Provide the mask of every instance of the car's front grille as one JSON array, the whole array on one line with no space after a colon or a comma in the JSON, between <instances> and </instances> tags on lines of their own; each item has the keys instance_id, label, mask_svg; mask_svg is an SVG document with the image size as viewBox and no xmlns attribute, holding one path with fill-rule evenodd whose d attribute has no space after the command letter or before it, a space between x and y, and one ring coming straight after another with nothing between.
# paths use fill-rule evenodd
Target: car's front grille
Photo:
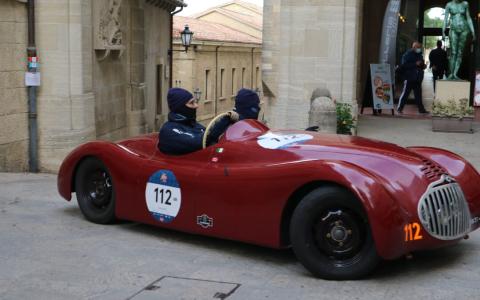
<instances>
[{"instance_id":1,"label":"car's front grille","mask_svg":"<svg viewBox=\"0 0 480 300\"><path fill-rule=\"evenodd\" d=\"M423 226L428 233L434 237L443 240L452 240L460 238L469 233L471 229L471 217L467 202L460 186L449 176L442 175L441 179L431 184L419 202L418 209L419 218Z\"/></svg>"}]
</instances>

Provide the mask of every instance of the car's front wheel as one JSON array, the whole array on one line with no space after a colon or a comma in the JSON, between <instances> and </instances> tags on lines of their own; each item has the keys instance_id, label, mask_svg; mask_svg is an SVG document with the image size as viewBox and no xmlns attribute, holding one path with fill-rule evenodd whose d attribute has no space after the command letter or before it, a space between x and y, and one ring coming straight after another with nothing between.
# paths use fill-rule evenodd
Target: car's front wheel
<instances>
[{"instance_id":1,"label":"car's front wheel","mask_svg":"<svg viewBox=\"0 0 480 300\"><path fill-rule=\"evenodd\" d=\"M101 160L93 157L89 157L82 161L77 170L75 178L75 186L77 199L80 209L87 220L95 223L104 224L115 222L115 194L114 185L110 174L108 170Z\"/></svg>"},{"instance_id":2,"label":"car's front wheel","mask_svg":"<svg viewBox=\"0 0 480 300\"><path fill-rule=\"evenodd\" d=\"M290 227L290 237L293 249L300 262L311 272L316 276L326 279L337 280L358 279L370 273L376 266L380 259L377 253L366 214L361 203L348 191L339 187L329 186L315 189L305 196L297 206L292 217Z\"/></svg>"}]
</instances>

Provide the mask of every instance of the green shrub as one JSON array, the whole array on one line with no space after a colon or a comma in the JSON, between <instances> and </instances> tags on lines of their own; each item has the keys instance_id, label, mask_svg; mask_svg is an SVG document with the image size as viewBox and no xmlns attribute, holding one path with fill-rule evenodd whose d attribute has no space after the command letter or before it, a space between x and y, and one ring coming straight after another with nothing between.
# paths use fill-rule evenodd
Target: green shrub
<instances>
[{"instance_id":1,"label":"green shrub","mask_svg":"<svg viewBox=\"0 0 480 300\"><path fill-rule=\"evenodd\" d=\"M351 130L355 128L355 119L352 115L352 107L350 104L346 103L338 103L337 101L336 105L337 123L337 134L342 134L351 135L353 131Z\"/></svg>"},{"instance_id":2,"label":"green shrub","mask_svg":"<svg viewBox=\"0 0 480 300\"><path fill-rule=\"evenodd\" d=\"M439 117L446 117L457 118L461 119L465 117L472 117L474 113L473 107L469 106L469 102L468 99L460 99L458 102L452 99L445 102L434 102L432 108L432 116Z\"/></svg>"}]
</instances>

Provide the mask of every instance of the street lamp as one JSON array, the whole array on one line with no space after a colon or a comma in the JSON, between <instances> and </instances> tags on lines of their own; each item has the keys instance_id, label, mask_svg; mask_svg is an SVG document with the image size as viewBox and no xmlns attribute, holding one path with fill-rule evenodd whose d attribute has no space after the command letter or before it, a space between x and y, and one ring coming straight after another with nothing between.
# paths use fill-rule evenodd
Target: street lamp
<instances>
[{"instance_id":1,"label":"street lamp","mask_svg":"<svg viewBox=\"0 0 480 300\"><path fill-rule=\"evenodd\" d=\"M197 88L199 87L195 88L194 93L195 101L198 103L200 101L202 92L201 92L199 88Z\"/></svg>"},{"instance_id":2,"label":"street lamp","mask_svg":"<svg viewBox=\"0 0 480 300\"><path fill-rule=\"evenodd\" d=\"M188 52L188 49L191 44L194 32L190 31L188 24L187 26L186 24L184 30L180 32L182 44L184 46L185 50L180 50L168 49L168 55L172 55L173 52Z\"/></svg>"},{"instance_id":3,"label":"street lamp","mask_svg":"<svg viewBox=\"0 0 480 300\"><path fill-rule=\"evenodd\" d=\"M191 31L190 30L188 25L185 25L185 26L184 30L180 33L181 35L182 44L185 48L185 52L189 51L188 50L188 48L191 44L192 38L194 33Z\"/></svg>"}]
</instances>

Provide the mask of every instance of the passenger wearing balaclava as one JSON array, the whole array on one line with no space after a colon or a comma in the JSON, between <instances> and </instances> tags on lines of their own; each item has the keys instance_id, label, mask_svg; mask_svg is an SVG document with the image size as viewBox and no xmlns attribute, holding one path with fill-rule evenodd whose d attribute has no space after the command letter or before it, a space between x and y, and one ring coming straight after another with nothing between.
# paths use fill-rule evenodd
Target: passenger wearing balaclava
<instances>
[{"instance_id":1,"label":"passenger wearing balaclava","mask_svg":"<svg viewBox=\"0 0 480 300\"><path fill-rule=\"evenodd\" d=\"M235 106L233 110L236 114L231 114L219 120L212 129L210 134L207 140L207 145L211 145L217 143L222 134L227 130L227 128L237 121L239 120L252 119L257 119L260 111L260 102L258 94L254 91L249 89L241 88L243 89L239 90L235 98Z\"/></svg>"},{"instance_id":2,"label":"passenger wearing balaclava","mask_svg":"<svg viewBox=\"0 0 480 300\"><path fill-rule=\"evenodd\" d=\"M202 140L205 129L205 127L196 122L196 112L198 105L195 101L193 95L185 89L179 88L173 88L168 91L167 100L170 112L168 116L168 121L162 127L159 133L158 149L163 153L171 155L180 155L185 154L202 149Z\"/></svg>"},{"instance_id":3,"label":"passenger wearing balaclava","mask_svg":"<svg viewBox=\"0 0 480 300\"><path fill-rule=\"evenodd\" d=\"M260 111L260 102L258 94L254 91L249 89L242 88L242 89L238 91L237 95L235 98L235 106L234 110L239 114L239 120L248 119L257 119Z\"/></svg>"}]
</instances>

